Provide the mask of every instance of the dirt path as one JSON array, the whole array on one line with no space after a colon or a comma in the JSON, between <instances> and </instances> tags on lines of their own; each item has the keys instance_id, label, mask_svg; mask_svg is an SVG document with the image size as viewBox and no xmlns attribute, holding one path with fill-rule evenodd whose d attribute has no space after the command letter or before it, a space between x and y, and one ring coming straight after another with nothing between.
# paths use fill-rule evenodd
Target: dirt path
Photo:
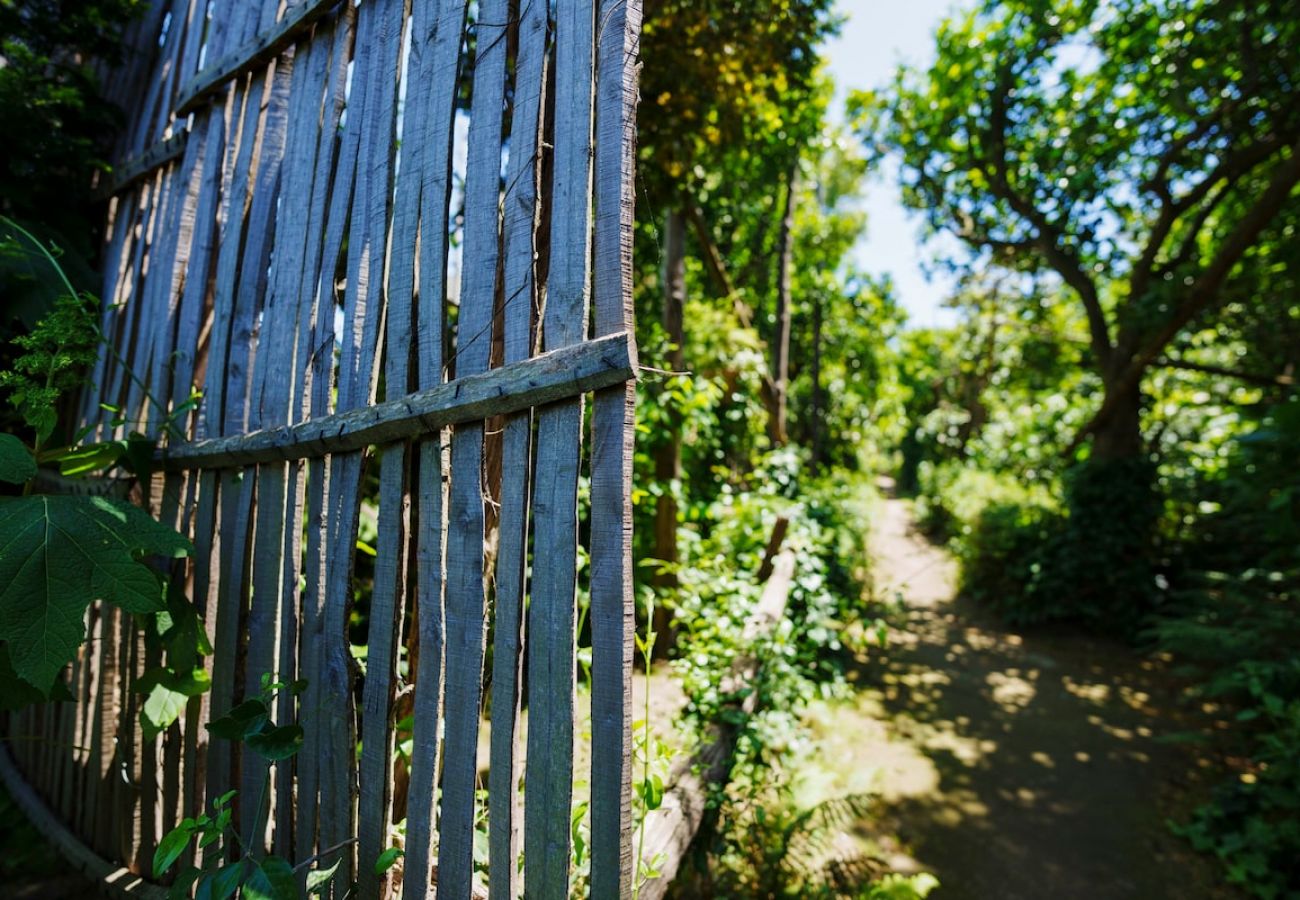
<instances>
[{"instance_id":1,"label":"dirt path","mask_svg":"<svg viewBox=\"0 0 1300 900\"><path fill-rule=\"evenodd\" d=\"M883 827L898 835L893 864L935 873L943 886L931 896L944 900L1175 898L1182 900L1224 896L1210 862L1191 854L1163 823L1189 765L1184 751L1158 738L1180 728L1167 714L1176 692L1163 675L1124 647L1068 636L1021 635L954 595L955 567L949 556L914 531L910 504L887 498L877 511L871 543L877 595L902 601L906 624L881 661L865 661L849 674L859 687L853 701L815 704L811 711L820 763L802 776L797 789L801 803L862 791L876 791L883 799Z\"/></svg>"}]
</instances>

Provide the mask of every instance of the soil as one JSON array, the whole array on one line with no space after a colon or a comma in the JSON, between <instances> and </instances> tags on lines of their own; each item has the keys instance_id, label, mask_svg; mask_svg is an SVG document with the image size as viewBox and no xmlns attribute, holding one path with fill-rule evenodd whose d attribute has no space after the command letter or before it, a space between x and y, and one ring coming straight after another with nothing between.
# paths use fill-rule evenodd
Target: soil
<instances>
[{"instance_id":1,"label":"soil","mask_svg":"<svg viewBox=\"0 0 1300 900\"><path fill-rule=\"evenodd\" d=\"M808 712L817 747L795 787L801 805L867 791L880 797L873 821L857 823L859 833L875 833L874 848L898 871L931 871L942 886L930 896L939 900L1178 898L1182 900L1236 896L1225 889L1212 861L1197 855L1169 830L1168 818L1185 813L1206 762L1169 737L1188 729L1178 703L1180 687L1158 660L1143 657L1128 646L1061 633L1020 633L956 593L956 568L950 556L916 531L909 502L889 497L879 504L870 541L876 598L898 601L901 620L886 649L858 659L848 673L855 689L851 700L814 703ZM883 829L898 840L878 838Z\"/></svg>"}]
</instances>

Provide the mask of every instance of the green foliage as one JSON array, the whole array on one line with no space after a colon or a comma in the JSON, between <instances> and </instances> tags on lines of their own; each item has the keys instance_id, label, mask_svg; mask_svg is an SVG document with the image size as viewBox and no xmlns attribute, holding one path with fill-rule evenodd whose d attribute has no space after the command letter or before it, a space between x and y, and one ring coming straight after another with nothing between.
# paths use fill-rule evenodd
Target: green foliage
<instances>
[{"instance_id":1,"label":"green foliage","mask_svg":"<svg viewBox=\"0 0 1300 900\"><path fill-rule=\"evenodd\" d=\"M17 437L7 434L0 434L0 481L11 484L24 484L37 474L36 462L31 452Z\"/></svg>"},{"instance_id":2,"label":"green foliage","mask_svg":"<svg viewBox=\"0 0 1300 900\"><path fill-rule=\"evenodd\" d=\"M1010 622L1024 624L1073 620L1093 630L1133 635L1153 609L1157 591L1151 536L1159 508L1150 486L1150 466L1141 461L1083 462L1066 473L1059 501L1046 486L1026 485L1014 477L952 464L924 470L921 521L935 533L948 538L962 565L962 589L993 606Z\"/></svg>"},{"instance_id":3,"label":"green foliage","mask_svg":"<svg viewBox=\"0 0 1300 900\"><path fill-rule=\"evenodd\" d=\"M14 339L21 350L11 370L0 372L0 385L11 391L11 400L36 436L35 446L28 447L14 435L0 434L0 482L24 486L22 496L0 498L0 679L0 704L12 709L47 699L65 699L68 691L57 679L83 643L85 611L95 599L109 602L145 621L146 642L166 649L168 664L140 682L151 694L141 708L145 731L152 736L174 722L186 698L206 690L206 676L197 676L198 654L211 652L195 609L185 598L167 562L193 554L191 542L131 504L98 496L33 494L38 463L59 463L62 475L75 477L121 465L142 481L149 479L155 442L134 434L129 439L40 451L41 444L55 431L60 397L80 386L81 373L94 358L100 335L90 311L94 301L73 297L66 275L53 253L20 227L3 220L38 250L68 290L28 335Z\"/></svg>"},{"instance_id":4,"label":"green foliage","mask_svg":"<svg viewBox=\"0 0 1300 900\"><path fill-rule=\"evenodd\" d=\"M58 416L58 400L64 394L81 387L85 369L95 362L99 342L92 298L64 295L55 301L52 309L29 334L16 337L13 343L23 351L13 360L11 369L0 372L0 386L10 391L10 402L18 411L27 425L35 432L38 446L46 441L54 432Z\"/></svg>"},{"instance_id":5,"label":"green foliage","mask_svg":"<svg viewBox=\"0 0 1300 900\"><path fill-rule=\"evenodd\" d=\"M232 790L213 800L211 813L187 818L163 837L154 853L152 871L155 879L164 877L192 847L195 852L204 850L201 866L186 865L177 874L168 894L172 897L229 898L237 895L246 900L300 900L299 873L304 873L307 894L319 892L331 881L340 862L325 868L318 864L321 859L344 848L338 846L294 866L280 857L266 854L259 844L245 845L234 827L231 803L238 792ZM303 730L298 722L276 724L271 717L281 694L297 697L307 687L305 681L274 682L269 675L263 675L259 692L207 725L214 737L240 743L272 764L267 770L266 785L270 782L274 765L287 763L302 748ZM265 787L255 806L244 805L240 815L260 821L268 812ZM394 863L402 851L389 849L375 861L375 872L382 873Z\"/></svg>"},{"instance_id":6,"label":"green foliage","mask_svg":"<svg viewBox=\"0 0 1300 900\"><path fill-rule=\"evenodd\" d=\"M188 541L129 504L96 497L34 496L0 501L0 533L7 535L0 559L0 638L8 643L15 671L26 681L47 693L62 667L71 661L84 638L83 614L92 599L104 599L131 613L145 614L164 611L164 587L156 573L142 562L146 556L180 557L194 552Z\"/></svg>"},{"instance_id":7,"label":"green foliage","mask_svg":"<svg viewBox=\"0 0 1300 900\"><path fill-rule=\"evenodd\" d=\"M120 112L100 96L93 61L115 62L122 57L124 28L147 6L140 0L85 0L71 4L54 0L5 0L0 6L0 119L6 126L6 140L0 144L0 214L20 220L46 239L54 240L68 252L65 262L78 286L88 287L93 277L90 268L102 211L95 207L91 194L94 174L107 172L106 154L121 119ZM14 255L0 244L0 291L7 297L0 323L0 335L6 334L12 316L20 316L29 327L47 310L52 291L47 271L22 254Z\"/></svg>"},{"instance_id":8,"label":"green foliage","mask_svg":"<svg viewBox=\"0 0 1300 900\"><path fill-rule=\"evenodd\" d=\"M1202 488L1210 511L1189 530L1185 563L1171 592L1171 609L1154 623L1150 633L1159 648L1173 655L1193 679L1192 700L1222 702L1235 711L1236 725L1226 738L1228 754L1243 762L1229 771L1208 800L1178 830L1198 849L1215 854L1223 863L1228 879L1260 898L1286 897L1300 890L1300 743L1300 662L1295 658L1300 619L1300 479L1294 464L1300 456L1300 400L1294 398L1265 412L1256 428L1233 443L1226 462Z\"/></svg>"}]
</instances>

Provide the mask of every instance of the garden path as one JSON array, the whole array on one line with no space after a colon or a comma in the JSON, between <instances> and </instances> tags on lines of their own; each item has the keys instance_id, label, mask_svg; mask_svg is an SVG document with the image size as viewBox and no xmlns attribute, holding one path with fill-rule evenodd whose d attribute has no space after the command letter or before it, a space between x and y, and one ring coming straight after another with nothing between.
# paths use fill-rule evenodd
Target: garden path
<instances>
[{"instance_id":1,"label":"garden path","mask_svg":"<svg viewBox=\"0 0 1300 900\"><path fill-rule=\"evenodd\" d=\"M818 744L813 765L803 771L795 789L801 804L868 790L881 797L873 823L857 823L861 835L890 833L898 839L875 840L876 850L900 871L932 871L942 883L935 900L1098 900L1227 897L1211 862L1192 853L1167 829L1166 817L1178 814L1198 769L1186 748L1160 739L1181 729L1174 710L1178 688L1157 661L1142 658L1125 646L1063 633L1023 633L1007 627L988 612L957 596L953 558L916 531L910 502L887 496L877 510L870 542L876 598L898 602L901 619L886 651L859 659L848 673L856 688L852 700L814 703L809 714Z\"/></svg>"}]
</instances>

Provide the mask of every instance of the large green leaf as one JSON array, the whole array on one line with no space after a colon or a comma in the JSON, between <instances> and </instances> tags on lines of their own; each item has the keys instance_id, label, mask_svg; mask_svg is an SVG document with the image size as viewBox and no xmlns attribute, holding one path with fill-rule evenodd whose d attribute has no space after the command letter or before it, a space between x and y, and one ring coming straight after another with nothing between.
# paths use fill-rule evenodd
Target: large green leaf
<instances>
[{"instance_id":1,"label":"large green leaf","mask_svg":"<svg viewBox=\"0 0 1300 900\"><path fill-rule=\"evenodd\" d=\"M157 575L141 560L148 555L179 557L194 552L191 543L132 505L97 497L37 496L0 501L0 639L8 642L12 664L18 676L47 693L60 670L72 660L84 637L84 613L91 600L104 599L131 613L155 613L165 609L163 587Z\"/></svg>"},{"instance_id":2,"label":"large green leaf","mask_svg":"<svg viewBox=\"0 0 1300 900\"><path fill-rule=\"evenodd\" d=\"M22 441L10 434L0 434L0 481L16 484L22 484L34 476L37 470L35 459Z\"/></svg>"},{"instance_id":3,"label":"large green leaf","mask_svg":"<svg viewBox=\"0 0 1300 900\"><path fill-rule=\"evenodd\" d=\"M47 695L18 676L12 665L7 644L0 641L0 711L9 712L20 710L30 705L41 704L51 701L71 701L73 698L66 684L61 680L56 680Z\"/></svg>"},{"instance_id":4,"label":"large green leaf","mask_svg":"<svg viewBox=\"0 0 1300 900\"><path fill-rule=\"evenodd\" d=\"M243 900L298 900L297 880L292 868L287 861L273 855L261 860L243 887Z\"/></svg>"}]
</instances>

